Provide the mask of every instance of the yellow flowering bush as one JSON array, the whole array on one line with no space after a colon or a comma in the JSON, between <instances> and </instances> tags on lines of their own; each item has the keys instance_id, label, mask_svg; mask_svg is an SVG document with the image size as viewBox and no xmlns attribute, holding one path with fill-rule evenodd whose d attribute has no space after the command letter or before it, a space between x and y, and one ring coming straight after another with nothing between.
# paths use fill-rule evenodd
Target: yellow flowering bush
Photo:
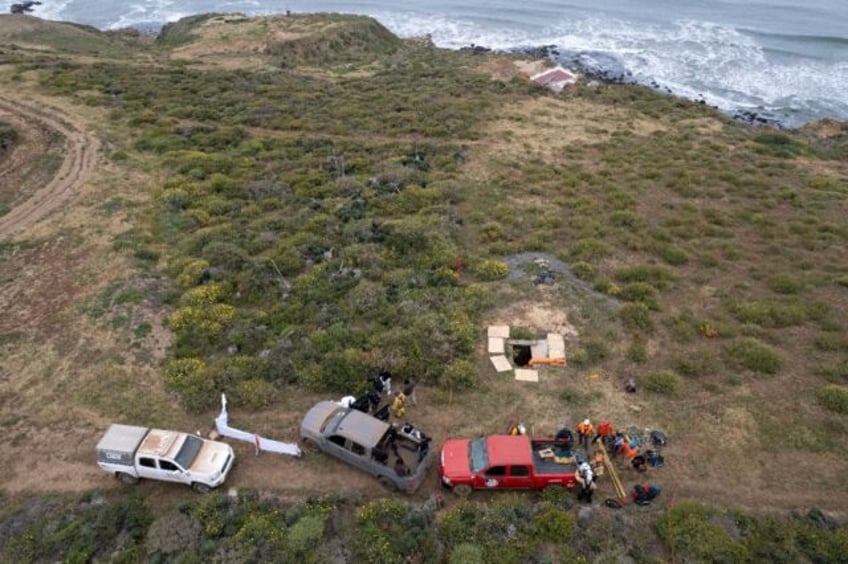
<instances>
[{"instance_id":1,"label":"yellow flowering bush","mask_svg":"<svg viewBox=\"0 0 848 564\"><path fill-rule=\"evenodd\" d=\"M205 260L199 259L187 263L182 268L176 279L179 286L183 288L189 288L195 286L198 282L201 276L202 272L210 266L209 262Z\"/></svg>"},{"instance_id":2,"label":"yellow flowering bush","mask_svg":"<svg viewBox=\"0 0 848 564\"><path fill-rule=\"evenodd\" d=\"M168 326L175 331L192 331L200 335L210 336L219 334L234 317L237 310L232 305L218 303L209 305L197 306L184 306L176 309L172 315L167 318Z\"/></svg>"},{"instance_id":3,"label":"yellow flowering bush","mask_svg":"<svg viewBox=\"0 0 848 564\"><path fill-rule=\"evenodd\" d=\"M183 294L180 299L180 304L186 306L201 306L213 304L222 300L227 292L221 284L213 283L192 288Z\"/></svg>"}]
</instances>

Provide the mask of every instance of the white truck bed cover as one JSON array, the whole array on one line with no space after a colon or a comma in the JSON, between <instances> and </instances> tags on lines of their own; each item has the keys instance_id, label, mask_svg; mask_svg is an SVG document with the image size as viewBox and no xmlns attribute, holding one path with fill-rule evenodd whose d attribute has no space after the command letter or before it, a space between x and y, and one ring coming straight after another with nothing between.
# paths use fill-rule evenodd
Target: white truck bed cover
<instances>
[{"instance_id":1,"label":"white truck bed cover","mask_svg":"<svg viewBox=\"0 0 848 564\"><path fill-rule=\"evenodd\" d=\"M96 446L97 450L102 451L125 452L134 453L137 448L147 433L149 429L145 427L134 426L118 424L112 424Z\"/></svg>"}]
</instances>

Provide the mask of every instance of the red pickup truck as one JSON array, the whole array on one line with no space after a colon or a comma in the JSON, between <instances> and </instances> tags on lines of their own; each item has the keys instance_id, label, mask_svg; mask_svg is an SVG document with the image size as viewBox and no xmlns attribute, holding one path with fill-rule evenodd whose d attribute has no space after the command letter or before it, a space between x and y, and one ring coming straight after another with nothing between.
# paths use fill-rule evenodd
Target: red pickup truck
<instances>
[{"instance_id":1,"label":"red pickup truck","mask_svg":"<svg viewBox=\"0 0 848 564\"><path fill-rule=\"evenodd\" d=\"M573 487L576 483L577 464L572 457L557 456L563 446L552 438L532 439L525 435L494 435L473 439L451 439L445 442L441 452L440 475L442 484L461 496L468 495L472 489L540 489L548 487Z\"/></svg>"}]
</instances>

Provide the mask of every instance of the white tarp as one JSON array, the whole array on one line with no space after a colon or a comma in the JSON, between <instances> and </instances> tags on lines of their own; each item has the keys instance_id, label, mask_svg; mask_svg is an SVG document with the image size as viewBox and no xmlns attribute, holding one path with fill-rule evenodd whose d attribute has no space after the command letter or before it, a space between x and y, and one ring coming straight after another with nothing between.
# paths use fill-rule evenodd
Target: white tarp
<instances>
[{"instance_id":1,"label":"white tarp","mask_svg":"<svg viewBox=\"0 0 848 564\"><path fill-rule=\"evenodd\" d=\"M257 434L247 432L232 428L228 426L228 415L226 407L227 403L226 396L222 393L221 401L222 405L221 413L215 420L215 426L219 435L234 439L251 443L259 450L299 457L303 454L297 444L293 443L286 443L261 437Z\"/></svg>"}]
</instances>

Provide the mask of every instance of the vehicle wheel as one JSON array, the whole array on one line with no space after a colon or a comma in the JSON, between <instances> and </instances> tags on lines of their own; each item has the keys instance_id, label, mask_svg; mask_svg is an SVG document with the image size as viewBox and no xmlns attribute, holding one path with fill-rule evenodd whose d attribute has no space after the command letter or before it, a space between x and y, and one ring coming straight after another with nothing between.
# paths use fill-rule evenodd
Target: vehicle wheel
<instances>
[{"instance_id":1,"label":"vehicle wheel","mask_svg":"<svg viewBox=\"0 0 848 564\"><path fill-rule=\"evenodd\" d=\"M320 449L317 444L313 441L309 439L303 438L302 441L303 446L303 450L312 453L319 453Z\"/></svg>"},{"instance_id":2,"label":"vehicle wheel","mask_svg":"<svg viewBox=\"0 0 848 564\"><path fill-rule=\"evenodd\" d=\"M210 492L212 488L206 484L195 482L191 486L194 491L202 494L206 494Z\"/></svg>"},{"instance_id":3,"label":"vehicle wheel","mask_svg":"<svg viewBox=\"0 0 848 564\"><path fill-rule=\"evenodd\" d=\"M123 483L129 485L137 484L140 479L127 473L122 472L118 472L116 475L117 479Z\"/></svg>"},{"instance_id":4,"label":"vehicle wheel","mask_svg":"<svg viewBox=\"0 0 848 564\"><path fill-rule=\"evenodd\" d=\"M395 483L391 480L384 476L377 478L381 485L389 491L392 492L396 491L398 489Z\"/></svg>"},{"instance_id":5,"label":"vehicle wheel","mask_svg":"<svg viewBox=\"0 0 848 564\"><path fill-rule=\"evenodd\" d=\"M460 484L453 487L453 492L457 495L461 497L467 497L471 493L472 489L470 485L466 484Z\"/></svg>"}]
</instances>

